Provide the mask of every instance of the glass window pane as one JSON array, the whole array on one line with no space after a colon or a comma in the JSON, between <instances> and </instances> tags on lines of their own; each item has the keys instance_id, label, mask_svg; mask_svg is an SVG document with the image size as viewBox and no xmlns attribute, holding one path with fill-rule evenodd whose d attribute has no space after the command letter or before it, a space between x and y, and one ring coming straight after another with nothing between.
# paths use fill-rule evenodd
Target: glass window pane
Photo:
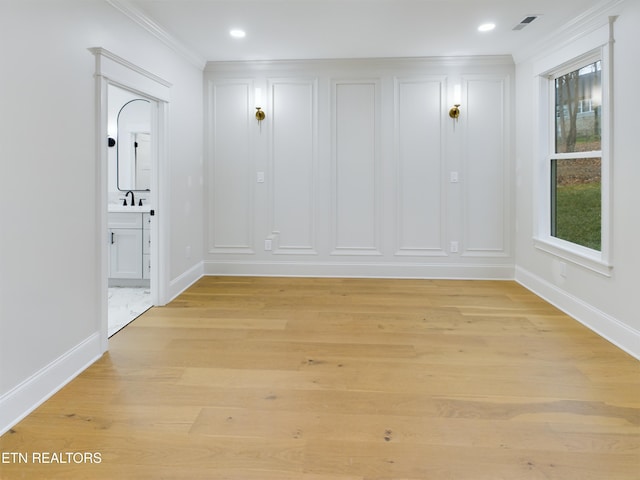
<instances>
[{"instance_id":1,"label":"glass window pane","mask_svg":"<svg viewBox=\"0 0 640 480\"><path fill-rule=\"evenodd\" d=\"M551 235L558 238L599 251L601 247L601 158L596 158L583 159L551 160Z\"/></svg>"},{"instance_id":2,"label":"glass window pane","mask_svg":"<svg viewBox=\"0 0 640 480\"><path fill-rule=\"evenodd\" d=\"M556 153L595 151L601 150L601 103L602 95L601 72L601 62L597 61L559 77L555 80Z\"/></svg>"}]
</instances>

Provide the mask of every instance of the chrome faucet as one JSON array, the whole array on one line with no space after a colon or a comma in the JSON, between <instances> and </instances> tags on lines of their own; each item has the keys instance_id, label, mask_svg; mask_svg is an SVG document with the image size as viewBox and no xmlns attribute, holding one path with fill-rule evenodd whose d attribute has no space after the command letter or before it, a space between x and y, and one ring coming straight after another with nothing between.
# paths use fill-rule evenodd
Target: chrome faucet
<instances>
[{"instance_id":1,"label":"chrome faucet","mask_svg":"<svg viewBox=\"0 0 640 480\"><path fill-rule=\"evenodd\" d=\"M125 197L123 205L126 206L127 204L126 200L128 195L131 194L131 201L130 205L133 206L135 206L135 200L133 191L127 191L125 195Z\"/></svg>"}]
</instances>

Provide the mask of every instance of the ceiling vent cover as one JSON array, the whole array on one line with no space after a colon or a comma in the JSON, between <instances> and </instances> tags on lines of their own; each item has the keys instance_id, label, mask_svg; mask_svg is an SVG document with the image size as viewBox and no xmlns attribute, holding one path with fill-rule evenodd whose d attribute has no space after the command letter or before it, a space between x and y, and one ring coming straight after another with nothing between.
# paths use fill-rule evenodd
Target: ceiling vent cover
<instances>
[{"instance_id":1,"label":"ceiling vent cover","mask_svg":"<svg viewBox=\"0 0 640 480\"><path fill-rule=\"evenodd\" d=\"M539 15L530 15L525 17L522 21L513 28L514 32L516 30L521 30L527 26L539 17Z\"/></svg>"}]
</instances>

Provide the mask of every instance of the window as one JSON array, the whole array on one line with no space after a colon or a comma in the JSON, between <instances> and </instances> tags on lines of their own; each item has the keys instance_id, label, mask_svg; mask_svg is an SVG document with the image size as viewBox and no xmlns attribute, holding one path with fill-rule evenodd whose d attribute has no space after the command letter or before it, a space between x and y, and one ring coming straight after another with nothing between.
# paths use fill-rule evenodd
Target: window
<instances>
[{"instance_id":1,"label":"window","mask_svg":"<svg viewBox=\"0 0 640 480\"><path fill-rule=\"evenodd\" d=\"M552 151L549 156L550 196L550 236L601 252L602 213L601 190L602 152L601 119L600 106L602 97L601 60L591 60L568 72L551 75L553 100L555 107L555 119L552 123L554 141Z\"/></svg>"},{"instance_id":2,"label":"window","mask_svg":"<svg viewBox=\"0 0 640 480\"><path fill-rule=\"evenodd\" d=\"M539 131L537 155L536 208L534 231L534 243L537 248L605 275L610 275L611 240L610 215L610 144L609 119L611 74L609 68L611 55L610 28L609 24L575 44L570 44L538 62L534 67L538 79Z\"/></svg>"}]
</instances>

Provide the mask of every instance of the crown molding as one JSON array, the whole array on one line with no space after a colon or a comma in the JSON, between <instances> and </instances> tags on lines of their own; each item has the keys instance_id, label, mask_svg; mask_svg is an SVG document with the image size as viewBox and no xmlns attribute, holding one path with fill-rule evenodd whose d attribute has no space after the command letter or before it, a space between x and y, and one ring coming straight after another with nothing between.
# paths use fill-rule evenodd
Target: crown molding
<instances>
[{"instance_id":1,"label":"crown molding","mask_svg":"<svg viewBox=\"0 0 640 480\"><path fill-rule=\"evenodd\" d=\"M149 33L158 39L190 63L202 71L206 63L205 59L186 46L169 33L140 9L127 0L104 0L109 4L132 20Z\"/></svg>"},{"instance_id":2,"label":"crown molding","mask_svg":"<svg viewBox=\"0 0 640 480\"><path fill-rule=\"evenodd\" d=\"M562 46L581 38L588 34L609 23L609 17L617 15L626 0L604 0L602 1L565 24L562 28L517 52L514 53L513 57L516 64L531 60L535 60Z\"/></svg>"},{"instance_id":3,"label":"crown molding","mask_svg":"<svg viewBox=\"0 0 640 480\"><path fill-rule=\"evenodd\" d=\"M314 59L270 60L208 61L204 69L205 72L227 73L253 71L298 71L321 70L325 68L339 68L350 69L354 67L361 68L370 68L378 72L385 69L397 72L405 68L450 67L498 67L505 66L510 67L515 64L511 55L486 55L484 56L399 57Z\"/></svg>"}]
</instances>

